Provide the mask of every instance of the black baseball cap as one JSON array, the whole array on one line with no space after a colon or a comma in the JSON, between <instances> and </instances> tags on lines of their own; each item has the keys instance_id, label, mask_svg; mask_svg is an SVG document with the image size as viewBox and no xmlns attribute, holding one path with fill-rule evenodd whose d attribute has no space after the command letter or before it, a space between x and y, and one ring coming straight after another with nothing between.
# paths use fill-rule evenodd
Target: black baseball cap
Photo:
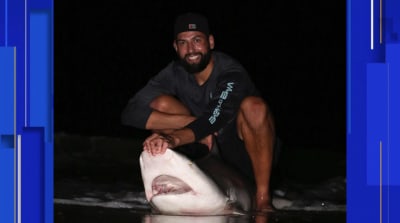
<instances>
[{"instance_id":1,"label":"black baseball cap","mask_svg":"<svg viewBox=\"0 0 400 223\"><path fill-rule=\"evenodd\" d=\"M188 12L177 17L175 21L174 28L174 38L176 38L179 33L187 31L198 31L204 33L207 37L209 34L209 30L208 19L204 16L198 13L190 12Z\"/></svg>"}]
</instances>

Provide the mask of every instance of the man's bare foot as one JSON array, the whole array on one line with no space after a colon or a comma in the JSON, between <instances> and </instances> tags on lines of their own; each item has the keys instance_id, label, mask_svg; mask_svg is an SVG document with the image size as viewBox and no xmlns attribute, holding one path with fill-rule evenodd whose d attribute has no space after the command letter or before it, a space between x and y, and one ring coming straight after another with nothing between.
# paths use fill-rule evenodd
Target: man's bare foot
<instances>
[{"instance_id":1,"label":"man's bare foot","mask_svg":"<svg viewBox=\"0 0 400 223\"><path fill-rule=\"evenodd\" d=\"M267 205L262 207L257 207L257 210L255 211L265 213L270 212L274 212L275 210L275 208L271 205Z\"/></svg>"},{"instance_id":2,"label":"man's bare foot","mask_svg":"<svg viewBox=\"0 0 400 223\"><path fill-rule=\"evenodd\" d=\"M257 223L268 223L269 219L267 215L256 215L255 218L254 222Z\"/></svg>"},{"instance_id":3,"label":"man's bare foot","mask_svg":"<svg viewBox=\"0 0 400 223\"><path fill-rule=\"evenodd\" d=\"M271 200L270 196L264 193L260 194L257 194L256 197L256 211L259 212L271 212L275 211L275 209L272 204L272 200Z\"/></svg>"}]
</instances>

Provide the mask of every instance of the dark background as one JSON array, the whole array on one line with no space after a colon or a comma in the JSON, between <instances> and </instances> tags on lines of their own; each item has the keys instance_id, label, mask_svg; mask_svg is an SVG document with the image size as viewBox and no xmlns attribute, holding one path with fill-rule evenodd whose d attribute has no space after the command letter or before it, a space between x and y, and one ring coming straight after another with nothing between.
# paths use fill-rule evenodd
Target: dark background
<instances>
[{"instance_id":1,"label":"dark background","mask_svg":"<svg viewBox=\"0 0 400 223\"><path fill-rule=\"evenodd\" d=\"M216 49L228 53L239 60L246 68L270 105L276 119L277 131L283 142L290 146L340 150L345 154L346 144L345 126L346 120L346 66L345 1L168 1L162 0L132 1L94 1L90 4L86 1L70 0L55 2L54 24L55 66L54 84L55 90L55 131L90 136L96 135L115 137L144 137L147 132L120 125L120 114L130 97L154 75L176 57L172 47L172 24L176 15L189 10L201 12L208 15L216 41Z\"/></svg>"}]
</instances>

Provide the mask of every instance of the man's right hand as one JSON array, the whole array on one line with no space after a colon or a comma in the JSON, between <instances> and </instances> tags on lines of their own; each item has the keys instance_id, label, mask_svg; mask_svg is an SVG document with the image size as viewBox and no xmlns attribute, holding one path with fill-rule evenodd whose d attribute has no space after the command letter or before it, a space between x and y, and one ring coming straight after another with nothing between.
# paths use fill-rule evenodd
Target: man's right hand
<instances>
[{"instance_id":1,"label":"man's right hand","mask_svg":"<svg viewBox=\"0 0 400 223\"><path fill-rule=\"evenodd\" d=\"M143 148L146 152L147 151L154 156L158 154L162 154L165 153L166 149L171 148L171 150L174 146L173 147L173 142L171 142L171 138L170 136L165 134L154 133L146 139L143 144Z\"/></svg>"},{"instance_id":2,"label":"man's right hand","mask_svg":"<svg viewBox=\"0 0 400 223\"><path fill-rule=\"evenodd\" d=\"M217 133L213 134L207 136L199 141L199 143L206 145L211 152L211 150L212 148L214 135L217 135L215 134Z\"/></svg>"}]
</instances>

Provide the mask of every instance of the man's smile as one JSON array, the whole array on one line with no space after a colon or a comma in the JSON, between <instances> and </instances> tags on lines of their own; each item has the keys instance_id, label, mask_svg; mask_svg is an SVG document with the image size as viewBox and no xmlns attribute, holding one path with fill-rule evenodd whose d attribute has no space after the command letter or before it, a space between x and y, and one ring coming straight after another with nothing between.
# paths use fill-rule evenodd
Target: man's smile
<instances>
[{"instance_id":1,"label":"man's smile","mask_svg":"<svg viewBox=\"0 0 400 223\"><path fill-rule=\"evenodd\" d=\"M201 54L192 54L188 55L185 57L187 62L191 63L198 62L201 58Z\"/></svg>"}]
</instances>

